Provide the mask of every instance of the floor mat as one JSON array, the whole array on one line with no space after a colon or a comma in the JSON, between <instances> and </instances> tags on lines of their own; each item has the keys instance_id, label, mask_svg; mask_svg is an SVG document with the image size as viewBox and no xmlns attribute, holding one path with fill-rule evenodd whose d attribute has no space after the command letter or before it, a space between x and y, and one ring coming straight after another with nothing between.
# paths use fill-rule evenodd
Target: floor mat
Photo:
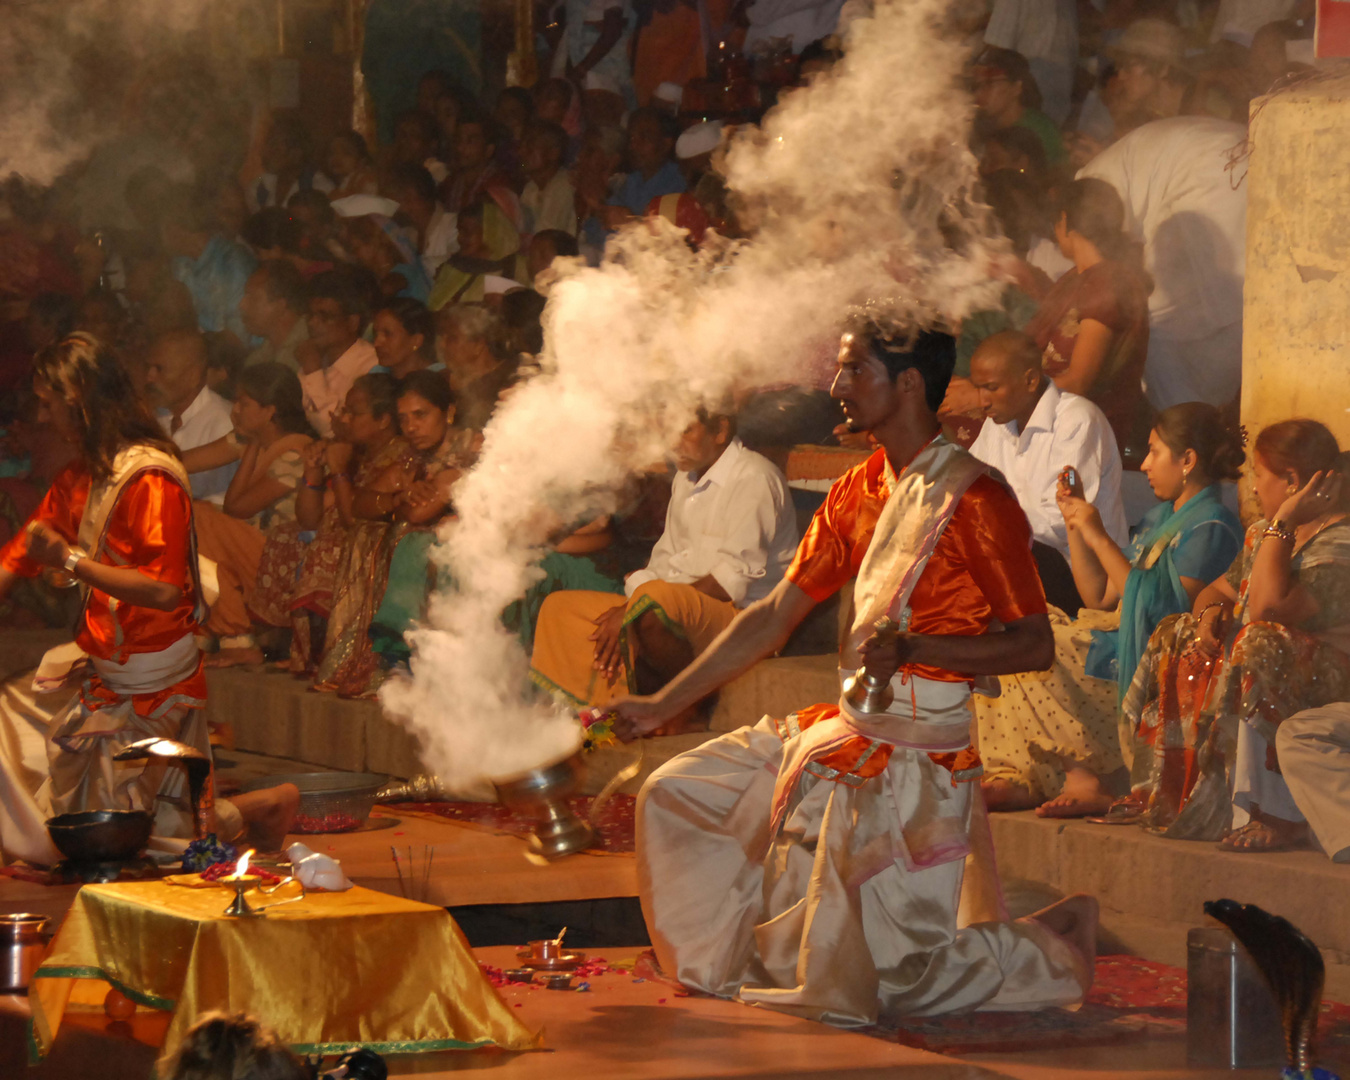
<instances>
[{"instance_id":1,"label":"floor mat","mask_svg":"<svg viewBox=\"0 0 1350 1080\"><path fill-rule=\"evenodd\" d=\"M1020 1052L1071 1046L1104 1046L1160 1035L1185 1036L1187 979L1186 970L1124 954L1097 957L1094 985L1079 1010L1050 1009L1033 1012L987 1012L907 1020L903 1023L872 1028L870 1033L908 1046L951 1055L971 1053ZM1322 1054L1339 1059L1350 1053L1350 1006L1323 1001L1318 1043Z\"/></svg>"}]
</instances>

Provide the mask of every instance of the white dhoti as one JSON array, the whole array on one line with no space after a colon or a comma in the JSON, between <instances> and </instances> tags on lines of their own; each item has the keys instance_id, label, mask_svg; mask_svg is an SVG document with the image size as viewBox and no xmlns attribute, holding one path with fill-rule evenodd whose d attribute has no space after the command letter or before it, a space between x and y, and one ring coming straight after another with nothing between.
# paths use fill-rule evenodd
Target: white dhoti
<instances>
[{"instance_id":1,"label":"white dhoti","mask_svg":"<svg viewBox=\"0 0 1350 1080\"><path fill-rule=\"evenodd\" d=\"M638 798L637 847L640 897L659 963L685 986L842 1025L867 1025L884 1016L926 1015L982 1009L1032 1009L1078 1002L1091 982L1090 959L1039 923L1005 920L974 758L963 773L958 756L970 746L971 720L969 684L894 676L893 701L885 713L816 707L775 724L769 717L679 756L651 775ZM858 664L858 649L883 614L907 628L911 593L963 494L985 468L962 450L937 438L894 481L856 575L855 618L841 652L841 684ZM931 753L953 762L951 770L932 760Z\"/></svg>"},{"instance_id":2,"label":"white dhoti","mask_svg":"<svg viewBox=\"0 0 1350 1080\"><path fill-rule=\"evenodd\" d=\"M1298 807L1306 817L1314 835L1328 856L1335 862L1350 862L1350 703L1343 702L1300 712L1283 721L1277 728L1276 743L1281 770Z\"/></svg>"},{"instance_id":3,"label":"white dhoti","mask_svg":"<svg viewBox=\"0 0 1350 1080\"><path fill-rule=\"evenodd\" d=\"M1304 817L1283 775L1267 767L1269 743L1261 732L1250 722L1241 719L1237 725L1236 749L1232 771L1233 805L1232 827L1237 828L1249 823L1253 810L1259 809L1262 814L1293 822L1303 821Z\"/></svg>"},{"instance_id":4,"label":"white dhoti","mask_svg":"<svg viewBox=\"0 0 1350 1080\"><path fill-rule=\"evenodd\" d=\"M767 718L681 755L654 773L639 795L637 814L639 887L646 920L661 967L688 987L846 1026L873 1024L881 1016L913 1016L977 1010L1029 1009L1077 1003L1091 982L1090 961L1038 922L993 919L957 926L968 855L984 881L996 881L977 782L958 782L924 750L895 746L885 771L867 782L824 780L810 769L796 782L778 831L772 826L775 789L800 735L783 740Z\"/></svg>"},{"instance_id":5,"label":"white dhoti","mask_svg":"<svg viewBox=\"0 0 1350 1080\"><path fill-rule=\"evenodd\" d=\"M133 654L125 665L88 657L104 686L120 695L116 702L91 710L81 698L81 664L65 680L52 680L43 668L14 677L0 688L0 859L46 865L62 858L47 834L45 822L58 814L97 809L147 810L155 815L155 836L190 839L194 825L188 797L186 771L159 758L117 763L113 755L133 742L150 737L171 738L211 754L207 729L200 702L170 697L150 716L137 714L130 696L155 693L189 677L197 669L198 649L190 634L160 653Z\"/></svg>"}]
</instances>

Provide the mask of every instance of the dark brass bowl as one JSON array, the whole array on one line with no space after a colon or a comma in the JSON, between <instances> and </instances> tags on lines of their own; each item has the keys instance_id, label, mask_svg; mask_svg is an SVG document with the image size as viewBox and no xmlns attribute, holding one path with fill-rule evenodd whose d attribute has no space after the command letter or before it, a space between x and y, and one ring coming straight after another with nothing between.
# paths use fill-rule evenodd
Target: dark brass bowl
<instances>
[{"instance_id":1,"label":"dark brass bowl","mask_svg":"<svg viewBox=\"0 0 1350 1080\"><path fill-rule=\"evenodd\" d=\"M50 836L57 849L72 862L112 862L133 859L141 852L150 838L154 821L153 815L145 811L117 810L97 810L65 814L49 819L46 824Z\"/></svg>"}]
</instances>

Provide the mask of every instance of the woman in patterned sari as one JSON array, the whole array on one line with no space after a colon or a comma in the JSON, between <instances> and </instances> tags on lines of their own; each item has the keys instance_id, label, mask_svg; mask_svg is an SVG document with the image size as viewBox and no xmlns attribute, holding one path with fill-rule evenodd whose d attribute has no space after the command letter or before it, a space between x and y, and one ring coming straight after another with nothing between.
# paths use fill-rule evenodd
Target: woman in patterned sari
<instances>
[{"instance_id":1,"label":"woman in patterned sari","mask_svg":"<svg viewBox=\"0 0 1350 1080\"><path fill-rule=\"evenodd\" d=\"M1168 837L1219 840L1232 851L1278 850L1304 843L1307 827L1278 771L1273 739L1278 724L1294 713L1350 696L1350 524L1342 498L1339 449L1329 430L1312 420L1291 420L1266 427L1256 441L1253 454L1254 488L1264 517L1248 530L1244 550L1227 573L1197 596L1193 613L1164 620L1152 638L1122 705L1122 736L1133 756L1131 795L1112 808L1109 821L1137 821Z\"/></svg>"},{"instance_id":2,"label":"woman in patterned sari","mask_svg":"<svg viewBox=\"0 0 1350 1080\"><path fill-rule=\"evenodd\" d=\"M372 696L382 681L386 669L372 640L386 636L385 625L410 621L423 606L431 570L427 553L435 540L435 527L451 513L450 488L471 462L476 432L451 426L456 410L445 374L423 370L411 373L399 385L397 403L400 431L415 453L393 506L394 521L381 540L345 578L341 599L334 605L325 653L315 680L315 689L350 697Z\"/></svg>"},{"instance_id":3,"label":"woman in patterned sari","mask_svg":"<svg viewBox=\"0 0 1350 1080\"><path fill-rule=\"evenodd\" d=\"M389 374L366 374L355 381L335 419L336 440L319 440L306 448L304 482L297 495L296 521L269 533L250 606L258 621L274 626L292 627L290 670L299 677L314 673L329 633L328 621L345 582L382 540L401 492L406 489L416 460L413 449L398 433L396 413L397 381Z\"/></svg>"},{"instance_id":4,"label":"woman in patterned sari","mask_svg":"<svg viewBox=\"0 0 1350 1080\"><path fill-rule=\"evenodd\" d=\"M1085 606L1074 619L1051 608L1057 655L1052 669L1001 677L999 698L976 697L981 755L986 769L982 787L990 810L1015 810L1035 806L1040 817L1078 817L1107 811L1122 766L1117 725L1119 705L1154 629L1167 616L1190 610L1196 596L1230 564L1242 545L1238 518L1222 504L1219 481L1237 479L1245 452L1216 409L1204 403L1185 403L1161 412L1151 433L1143 470L1160 503L1143 518L1128 548L1122 551L1108 535L1094 506L1062 483L1057 499L1068 529L1072 574Z\"/></svg>"}]
</instances>

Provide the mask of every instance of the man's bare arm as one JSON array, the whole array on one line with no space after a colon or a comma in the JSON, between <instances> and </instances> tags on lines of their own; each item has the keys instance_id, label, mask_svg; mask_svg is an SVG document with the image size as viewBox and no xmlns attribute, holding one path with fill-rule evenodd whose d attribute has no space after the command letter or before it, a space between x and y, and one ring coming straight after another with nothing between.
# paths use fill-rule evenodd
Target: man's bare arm
<instances>
[{"instance_id":1,"label":"man's bare arm","mask_svg":"<svg viewBox=\"0 0 1350 1080\"><path fill-rule=\"evenodd\" d=\"M1046 614L1038 614L1008 623L1002 630L973 636L903 634L893 641L871 637L859 649L870 674L888 677L904 665L919 665L971 675L997 675L1046 670L1053 664L1055 648L1053 631Z\"/></svg>"},{"instance_id":2,"label":"man's bare arm","mask_svg":"<svg viewBox=\"0 0 1350 1080\"><path fill-rule=\"evenodd\" d=\"M612 706L619 716L615 723L616 734L625 739L636 738L656 728L779 649L815 605L815 601L796 585L784 578L768 596L741 611L732 622L693 663L662 689L650 697L621 699Z\"/></svg>"}]
</instances>

